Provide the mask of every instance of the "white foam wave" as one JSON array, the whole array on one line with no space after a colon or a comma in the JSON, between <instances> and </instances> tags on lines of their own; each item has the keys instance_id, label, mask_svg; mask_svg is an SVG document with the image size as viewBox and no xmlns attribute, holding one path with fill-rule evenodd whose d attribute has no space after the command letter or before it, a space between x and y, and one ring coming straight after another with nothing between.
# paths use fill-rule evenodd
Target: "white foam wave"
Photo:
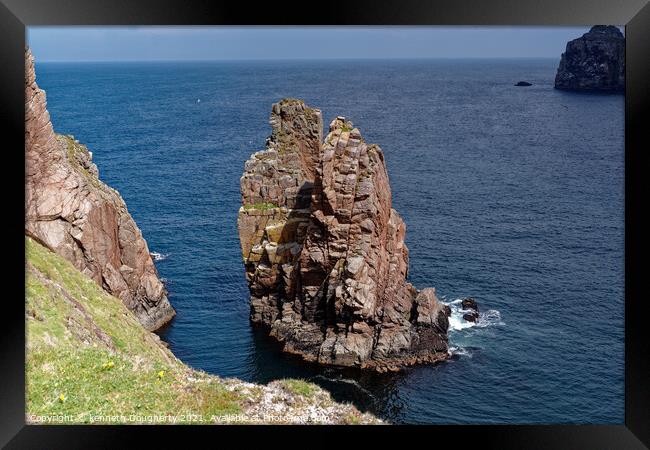
<instances>
[{"instance_id":1,"label":"white foam wave","mask_svg":"<svg viewBox=\"0 0 650 450\"><path fill-rule=\"evenodd\" d=\"M161 261L165 259L170 255L168 254L163 254L156 252L150 252L151 257L155 260L153 261Z\"/></svg>"},{"instance_id":2,"label":"white foam wave","mask_svg":"<svg viewBox=\"0 0 650 450\"><path fill-rule=\"evenodd\" d=\"M462 356L471 358L472 357L472 353L467 349L463 347L449 347L448 351L449 355L454 356Z\"/></svg>"},{"instance_id":3,"label":"white foam wave","mask_svg":"<svg viewBox=\"0 0 650 450\"><path fill-rule=\"evenodd\" d=\"M451 330L459 331L470 328L484 328L497 325L505 325L501 318L501 313L497 310L492 309L479 313L479 317L477 322L466 321L462 316L467 313L473 312L473 310L461 308L462 299L456 299L447 303L451 310L451 315L449 318L449 326Z\"/></svg>"},{"instance_id":4,"label":"white foam wave","mask_svg":"<svg viewBox=\"0 0 650 450\"><path fill-rule=\"evenodd\" d=\"M365 388L357 381L352 379L342 378L333 378L322 375L317 375L312 378L316 379L320 379L325 380L331 382L349 384L354 386L365 394L374 399L376 398L372 393Z\"/></svg>"},{"instance_id":5,"label":"white foam wave","mask_svg":"<svg viewBox=\"0 0 650 450\"><path fill-rule=\"evenodd\" d=\"M476 327L477 323L468 321L462 318L462 313L456 313L452 312L452 314L449 319L449 327L454 330L459 331L468 328Z\"/></svg>"}]
</instances>

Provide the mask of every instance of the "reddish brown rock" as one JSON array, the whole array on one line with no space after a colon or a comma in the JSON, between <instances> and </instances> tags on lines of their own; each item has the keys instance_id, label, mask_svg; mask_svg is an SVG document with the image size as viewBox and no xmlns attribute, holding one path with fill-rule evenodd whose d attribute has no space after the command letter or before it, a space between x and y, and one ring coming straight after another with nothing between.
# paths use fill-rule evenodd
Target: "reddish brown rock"
<instances>
[{"instance_id":1,"label":"reddish brown rock","mask_svg":"<svg viewBox=\"0 0 650 450\"><path fill-rule=\"evenodd\" d=\"M97 167L92 163L92 153L72 137L57 135L53 129L46 106L45 94L36 83L32 53L26 50L25 96L26 210L25 232L71 262L81 271L94 280L108 292L121 299L148 330L158 329L172 318L175 313L167 298L166 291L158 275L146 243L119 193L99 180Z\"/></svg>"},{"instance_id":2,"label":"reddish brown rock","mask_svg":"<svg viewBox=\"0 0 650 450\"><path fill-rule=\"evenodd\" d=\"M239 232L251 295L251 320L270 326L270 334L284 343L284 350L322 364L359 367L385 371L412 364L437 361L448 358L447 337L449 308L438 301L431 287L420 292L406 281L408 270L408 250L404 242L406 226L391 204L391 193L382 150L377 145L365 143L358 129L342 117L336 118L330 125L329 133L321 145L321 113L298 100L285 100L273 106L271 118L273 133L267 144L267 151L255 153L247 162L241 184L243 203L239 213Z\"/></svg>"}]
</instances>

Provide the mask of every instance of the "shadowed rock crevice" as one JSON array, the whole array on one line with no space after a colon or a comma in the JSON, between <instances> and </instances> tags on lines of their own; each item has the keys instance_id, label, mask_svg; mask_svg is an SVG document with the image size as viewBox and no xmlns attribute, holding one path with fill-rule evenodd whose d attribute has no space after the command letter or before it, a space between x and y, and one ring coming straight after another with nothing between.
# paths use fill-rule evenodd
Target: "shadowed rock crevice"
<instances>
[{"instance_id":1,"label":"shadowed rock crevice","mask_svg":"<svg viewBox=\"0 0 650 450\"><path fill-rule=\"evenodd\" d=\"M90 151L71 136L61 136L54 132L46 106L45 92L36 85L33 57L26 49L25 96L26 209L25 233L66 259L111 294L121 299L147 329L155 331L170 320L175 313L167 298L166 291L158 275L146 243L119 193L102 182Z\"/></svg>"},{"instance_id":2,"label":"shadowed rock crevice","mask_svg":"<svg viewBox=\"0 0 650 450\"><path fill-rule=\"evenodd\" d=\"M395 370L402 366L442 360L448 358L447 335L449 308L438 301L432 288L419 291L406 281L408 273L408 250L404 242L406 226L392 206L391 193L383 153L379 146L365 142L359 130L343 117L338 117L330 123L328 135L322 140L322 120L320 111L306 106L301 100L285 99L273 106L270 122L273 130L265 151L254 153L246 163L241 182L242 204L238 218L239 232L247 278L251 294L251 321L269 326L271 336L283 343L283 350L320 364L366 368L380 371Z\"/></svg>"}]
</instances>

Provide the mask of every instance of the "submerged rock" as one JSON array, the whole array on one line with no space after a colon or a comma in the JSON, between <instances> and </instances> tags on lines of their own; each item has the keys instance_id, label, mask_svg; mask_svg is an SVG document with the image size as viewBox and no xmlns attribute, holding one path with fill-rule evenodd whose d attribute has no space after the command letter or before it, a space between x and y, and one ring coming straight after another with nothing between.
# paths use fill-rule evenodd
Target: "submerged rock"
<instances>
[{"instance_id":1,"label":"submerged rock","mask_svg":"<svg viewBox=\"0 0 650 450\"><path fill-rule=\"evenodd\" d=\"M555 79L555 88L560 89L582 91L623 92L625 84L625 38L619 29L614 26L596 25L581 37L569 42L566 47L566 51L562 55Z\"/></svg>"},{"instance_id":2,"label":"submerged rock","mask_svg":"<svg viewBox=\"0 0 650 450\"><path fill-rule=\"evenodd\" d=\"M532 83L531 83L524 81L520 81L516 83L515 86L532 86Z\"/></svg>"},{"instance_id":3,"label":"submerged rock","mask_svg":"<svg viewBox=\"0 0 650 450\"><path fill-rule=\"evenodd\" d=\"M25 98L26 209L25 233L68 260L80 271L94 280L108 292L121 299L148 330L158 329L172 318L175 312L168 301L165 288L159 278L146 243L119 193L99 180L98 171L87 148L70 136L61 136L54 132L46 106L45 94L36 83L33 58L30 51L26 49Z\"/></svg>"},{"instance_id":4,"label":"submerged rock","mask_svg":"<svg viewBox=\"0 0 650 450\"><path fill-rule=\"evenodd\" d=\"M437 361L448 358L447 332L450 309L437 300L433 287L419 291L406 281L408 270L408 250L404 242L406 226L391 204L391 193L382 150L378 145L365 143L359 130L343 117L336 117L329 126L329 133L322 142L322 120L320 111L306 106L301 100L287 99L273 105L271 117L272 135L267 141L267 150L255 153L246 163L241 182L242 205L238 217L239 234L251 297L251 321L269 326L271 336L282 342L284 351L298 355L306 360L328 365L349 366L385 371L412 364Z\"/></svg>"}]
</instances>

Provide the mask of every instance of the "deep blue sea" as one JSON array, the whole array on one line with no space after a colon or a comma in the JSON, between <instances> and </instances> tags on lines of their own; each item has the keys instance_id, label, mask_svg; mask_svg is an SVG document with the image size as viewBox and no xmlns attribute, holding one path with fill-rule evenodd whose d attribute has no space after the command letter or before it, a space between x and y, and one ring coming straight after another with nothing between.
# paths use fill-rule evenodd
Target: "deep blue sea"
<instances>
[{"instance_id":1,"label":"deep blue sea","mask_svg":"<svg viewBox=\"0 0 650 450\"><path fill-rule=\"evenodd\" d=\"M58 133L72 134L91 149L102 179L121 193L153 252L160 254L157 265L178 315L161 334L181 361L207 372L262 383L285 377L303 377L324 386L337 400L350 401L395 423L624 423L624 97L569 93L552 89L558 59L472 60L304 61L184 63L37 64L38 83L46 90L51 119ZM239 248L236 220L240 202L239 181L246 158L264 147L271 104L285 97L297 97L322 110L326 125L338 114L351 119L369 142L378 143L384 149L393 195L393 207L405 218L410 255L410 281L418 288L434 286L447 303L464 296L475 296L483 313L482 326L452 329L450 339L454 354L450 362L381 375L316 368L279 353L277 345L250 324L247 288ZM533 87L513 87L520 79L532 82Z\"/></svg>"}]
</instances>

